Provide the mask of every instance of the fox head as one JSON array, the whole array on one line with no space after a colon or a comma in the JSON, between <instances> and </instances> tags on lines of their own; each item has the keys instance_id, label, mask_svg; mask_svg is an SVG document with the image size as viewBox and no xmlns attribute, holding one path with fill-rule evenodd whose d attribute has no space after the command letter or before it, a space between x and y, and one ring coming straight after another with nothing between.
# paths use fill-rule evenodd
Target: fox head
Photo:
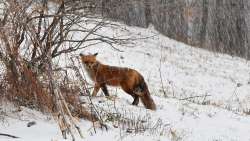
<instances>
[{"instance_id":1,"label":"fox head","mask_svg":"<svg viewBox=\"0 0 250 141\"><path fill-rule=\"evenodd\" d=\"M97 63L96 56L99 54L97 53L94 54L92 55L93 54L89 55L80 54L80 58L85 67L90 69L91 68Z\"/></svg>"}]
</instances>

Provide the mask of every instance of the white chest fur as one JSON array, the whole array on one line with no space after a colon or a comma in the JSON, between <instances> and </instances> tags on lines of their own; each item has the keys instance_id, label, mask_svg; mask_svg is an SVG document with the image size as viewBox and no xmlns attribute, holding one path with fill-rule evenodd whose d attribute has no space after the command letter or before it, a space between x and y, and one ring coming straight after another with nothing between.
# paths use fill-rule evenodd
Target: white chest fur
<instances>
[{"instance_id":1,"label":"white chest fur","mask_svg":"<svg viewBox=\"0 0 250 141\"><path fill-rule=\"evenodd\" d=\"M91 67L90 67L86 65L84 65L84 67L86 71L88 76L94 81L95 80L94 76L95 78L94 71Z\"/></svg>"}]
</instances>

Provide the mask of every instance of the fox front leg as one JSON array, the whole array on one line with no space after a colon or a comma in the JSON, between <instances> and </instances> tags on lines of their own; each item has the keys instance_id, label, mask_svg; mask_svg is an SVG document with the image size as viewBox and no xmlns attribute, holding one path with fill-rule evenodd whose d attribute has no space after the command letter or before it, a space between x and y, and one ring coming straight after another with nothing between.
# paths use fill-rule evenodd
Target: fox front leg
<instances>
[{"instance_id":1,"label":"fox front leg","mask_svg":"<svg viewBox=\"0 0 250 141\"><path fill-rule=\"evenodd\" d=\"M100 89L100 85L96 83L94 87L94 89L92 93L92 95L93 97L97 95L97 94Z\"/></svg>"},{"instance_id":2,"label":"fox front leg","mask_svg":"<svg viewBox=\"0 0 250 141\"><path fill-rule=\"evenodd\" d=\"M109 97L109 93L106 85L104 83L103 85L102 83L101 88L106 97Z\"/></svg>"}]
</instances>

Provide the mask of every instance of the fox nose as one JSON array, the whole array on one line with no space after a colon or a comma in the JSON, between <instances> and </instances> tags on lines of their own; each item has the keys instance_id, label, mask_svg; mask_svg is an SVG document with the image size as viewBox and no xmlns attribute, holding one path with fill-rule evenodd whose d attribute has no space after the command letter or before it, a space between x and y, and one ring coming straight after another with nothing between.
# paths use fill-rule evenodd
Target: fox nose
<instances>
[{"instance_id":1,"label":"fox nose","mask_svg":"<svg viewBox=\"0 0 250 141\"><path fill-rule=\"evenodd\" d=\"M83 56L83 54L81 53L78 55Z\"/></svg>"}]
</instances>

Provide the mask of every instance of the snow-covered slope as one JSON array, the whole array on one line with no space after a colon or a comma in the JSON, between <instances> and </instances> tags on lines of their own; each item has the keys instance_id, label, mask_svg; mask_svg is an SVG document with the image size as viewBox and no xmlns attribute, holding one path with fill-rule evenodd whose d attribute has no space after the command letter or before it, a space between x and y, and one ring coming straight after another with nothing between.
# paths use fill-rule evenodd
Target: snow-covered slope
<instances>
[{"instance_id":1,"label":"snow-covered slope","mask_svg":"<svg viewBox=\"0 0 250 141\"><path fill-rule=\"evenodd\" d=\"M82 53L92 53L99 52L98 60L105 64L128 67L136 69L143 75L149 86L150 91L157 106L157 111L146 110L140 103L138 107L131 105L133 99L119 88L108 87L111 94L118 96L113 100L109 100L103 97L93 98L94 103L104 114L111 113L119 113L120 117L116 119L107 119L108 130L97 129L95 134L90 122L84 120L79 123L83 131L86 140L90 141L99 140L105 140L114 141L118 140L131 141L166 141L170 140L175 141L179 140L188 141L246 141L250 140L250 118L249 114L250 104L250 62L240 58L209 52L205 50L188 46L165 37L158 33L152 28L145 29L121 25L123 30L115 28L105 28L99 31L106 34L122 35L137 38L146 38L134 41L133 46L125 47L116 46L124 52L119 52L105 44L101 44L81 50ZM0 125L0 133L9 133L21 137L15 140L27 141L32 140L62 140L60 133L55 123L39 113L25 109L19 113L22 115L7 117L6 120L9 124ZM30 128L26 127L27 119L36 121L38 123ZM14 140L9 138L4 138L0 135L0 140ZM64 65L68 61L64 59L64 61L59 64ZM140 131L134 127L139 127L144 130ZM135 121L138 126L132 125ZM99 95L103 95L100 91ZM24 120L17 120L20 118Z\"/></svg>"}]
</instances>

